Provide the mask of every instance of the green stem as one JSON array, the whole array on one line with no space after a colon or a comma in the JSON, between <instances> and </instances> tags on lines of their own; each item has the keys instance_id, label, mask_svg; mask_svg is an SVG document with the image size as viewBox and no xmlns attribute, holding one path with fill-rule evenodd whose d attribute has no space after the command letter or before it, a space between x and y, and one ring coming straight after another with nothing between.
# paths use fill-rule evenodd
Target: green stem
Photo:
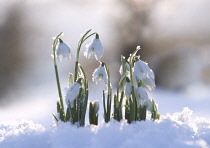
<instances>
[{"instance_id":1,"label":"green stem","mask_svg":"<svg viewBox=\"0 0 210 148\"><path fill-rule=\"evenodd\" d=\"M131 99L132 98L129 98L130 108L130 120L129 118L130 123L135 120L133 120L134 116L133 118L134 114L133 107L133 103Z\"/></svg>"},{"instance_id":2,"label":"green stem","mask_svg":"<svg viewBox=\"0 0 210 148\"><path fill-rule=\"evenodd\" d=\"M111 93L111 85L110 78L110 74L109 70L107 66L104 62L102 62L104 65L107 72L108 80L108 85L107 83L108 90L107 105L107 120L110 121L111 106L111 100L112 102Z\"/></svg>"},{"instance_id":3,"label":"green stem","mask_svg":"<svg viewBox=\"0 0 210 148\"><path fill-rule=\"evenodd\" d=\"M81 114L80 112L81 116L80 126L84 126L85 124L85 116L87 107L88 97L88 80L87 80L85 72L81 65L79 65L80 70L83 76L84 81L83 85L84 83L84 93L85 97L81 104L81 109L82 107L81 112L82 110Z\"/></svg>"},{"instance_id":4,"label":"green stem","mask_svg":"<svg viewBox=\"0 0 210 148\"><path fill-rule=\"evenodd\" d=\"M86 88L85 91L85 99L83 105L83 110L81 120L81 126L84 126L85 124L85 116L87 107L88 99L88 92L89 94L88 89L88 82L86 79L85 88Z\"/></svg>"},{"instance_id":5,"label":"green stem","mask_svg":"<svg viewBox=\"0 0 210 148\"><path fill-rule=\"evenodd\" d=\"M80 88L79 95L77 99L77 113L78 123L80 126L80 120L81 122L80 115L81 109L80 111L81 103L82 89L83 88Z\"/></svg>"},{"instance_id":6,"label":"green stem","mask_svg":"<svg viewBox=\"0 0 210 148\"><path fill-rule=\"evenodd\" d=\"M119 102L119 91L121 84L125 78L126 77L126 73L124 73L121 77L119 81L118 80L117 93L117 99ZM122 102L121 100L120 103ZM122 105L121 103L120 105Z\"/></svg>"},{"instance_id":7,"label":"green stem","mask_svg":"<svg viewBox=\"0 0 210 148\"><path fill-rule=\"evenodd\" d=\"M72 124L73 122L73 116L72 109L70 103L68 105L69 118L69 120Z\"/></svg>"},{"instance_id":8,"label":"green stem","mask_svg":"<svg viewBox=\"0 0 210 148\"><path fill-rule=\"evenodd\" d=\"M107 120L107 114L105 100L105 93L103 89L103 102L104 114L104 118L105 122L109 122Z\"/></svg>"},{"instance_id":9,"label":"green stem","mask_svg":"<svg viewBox=\"0 0 210 148\"><path fill-rule=\"evenodd\" d=\"M83 42L93 35L98 33L95 32L91 34L90 35L83 39Z\"/></svg>"},{"instance_id":10,"label":"green stem","mask_svg":"<svg viewBox=\"0 0 210 148\"><path fill-rule=\"evenodd\" d=\"M132 121L135 120L136 120L136 116L137 110L136 109L137 105L135 93L134 87L133 76L132 69L133 65L133 61L134 57L138 51L139 50L141 49L138 48L131 54L129 63L130 67L130 75L131 83L132 91L133 105L132 103L133 107L132 105L133 111L133 117Z\"/></svg>"},{"instance_id":11,"label":"green stem","mask_svg":"<svg viewBox=\"0 0 210 148\"><path fill-rule=\"evenodd\" d=\"M53 54L54 58L53 56L54 60L54 65L56 77L57 86L58 90L59 97L60 99L61 109L64 110L64 108L62 96L60 84L58 70L56 60L56 55L55 51L56 53L56 48L58 41L59 37L64 33L62 31L55 39L53 45Z\"/></svg>"},{"instance_id":12,"label":"green stem","mask_svg":"<svg viewBox=\"0 0 210 148\"><path fill-rule=\"evenodd\" d=\"M86 37L86 36L91 30L92 29L89 30L83 35L78 44L77 52L76 57L75 65L75 69L74 82L76 82L78 74L78 72L79 58L80 50L83 43L83 42L93 35L97 33L92 33L92 34Z\"/></svg>"}]
</instances>

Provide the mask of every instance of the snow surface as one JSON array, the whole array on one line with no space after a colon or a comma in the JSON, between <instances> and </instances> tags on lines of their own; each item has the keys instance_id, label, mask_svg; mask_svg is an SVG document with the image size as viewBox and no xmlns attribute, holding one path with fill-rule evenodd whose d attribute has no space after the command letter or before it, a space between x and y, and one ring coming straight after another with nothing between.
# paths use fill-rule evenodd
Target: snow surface
<instances>
[{"instance_id":1,"label":"snow surface","mask_svg":"<svg viewBox=\"0 0 210 148\"><path fill-rule=\"evenodd\" d=\"M7 122L0 122L0 148L70 148L123 148L134 147L138 148L142 147L147 148L186 148L190 147L197 148L210 148L210 122L205 120L204 118L193 118L192 110L188 108L184 108L182 112L171 114L173 115L168 114L164 116L161 116L161 120L153 122L154 121L147 120L144 122L137 122L130 125L125 122L126 121L118 122L114 121L114 120L107 124L102 122L97 126L88 125L82 128L78 128L68 123L64 123L58 122L59 126L54 126L47 129L42 126L31 121L27 121L25 120L21 121Z\"/></svg>"}]
</instances>

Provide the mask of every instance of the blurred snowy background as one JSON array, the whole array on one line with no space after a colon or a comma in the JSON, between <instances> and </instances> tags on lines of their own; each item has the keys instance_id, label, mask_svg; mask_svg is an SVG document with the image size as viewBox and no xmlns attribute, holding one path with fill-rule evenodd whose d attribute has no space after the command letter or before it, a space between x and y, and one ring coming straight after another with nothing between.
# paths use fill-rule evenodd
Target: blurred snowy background
<instances>
[{"instance_id":1,"label":"blurred snowy background","mask_svg":"<svg viewBox=\"0 0 210 148\"><path fill-rule=\"evenodd\" d=\"M102 60L106 61L111 70L113 87L115 87L119 76L118 70L120 65L120 55L128 56L136 47L137 45L141 45L142 50L140 52L142 59L148 62L150 67L154 70L156 77L157 88L151 95L159 105L159 110L161 114L172 113L177 111L181 111L183 107L188 107L194 111L195 115L203 116L209 119L210 109L210 59L210 1L206 0L162 0L158 1L154 0L96 0L27 0L1 0L0 3L0 109L0 120L22 119L33 120L47 126L52 123L51 112L56 112L56 101L58 97L57 93L53 63L51 56L52 50L51 46L53 41L52 38L61 32L64 32L63 40L69 44L75 55L77 45L81 34L91 28L99 33L105 52ZM73 71L73 60L58 63L61 80L62 88L67 86L68 73ZM93 70L100 65L93 57L87 61L81 53L82 63L90 81ZM94 84L90 82L90 95L92 100L101 99L102 90L105 86L98 87ZM85 47L84 45L81 50L84 51Z\"/></svg>"}]
</instances>

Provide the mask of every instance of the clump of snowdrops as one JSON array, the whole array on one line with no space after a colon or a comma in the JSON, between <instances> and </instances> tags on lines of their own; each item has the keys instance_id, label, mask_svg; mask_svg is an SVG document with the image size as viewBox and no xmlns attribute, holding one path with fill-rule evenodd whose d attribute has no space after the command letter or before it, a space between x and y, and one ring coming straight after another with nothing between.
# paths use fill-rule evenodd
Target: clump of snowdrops
<instances>
[{"instance_id":1,"label":"clump of snowdrops","mask_svg":"<svg viewBox=\"0 0 210 148\"><path fill-rule=\"evenodd\" d=\"M136 121L146 120L146 116L150 114L152 120L159 119L160 115L157 110L157 106L153 99L150 99L147 93L148 90L152 90L155 88L155 84L154 75L153 71L149 68L147 63L140 60L140 56L135 55L140 49L139 45L136 49L130 56L127 60L122 55L121 58L120 77L118 82L117 91L113 96L112 93L112 85L111 85L109 68L104 61L100 61L103 55L104 49L99 38L99 34L95 32L91 34L91 30L88 30L81 38L78 43L76 58L74 66L74 73L70 73L67 87L65 90L65 94L63 98L60 84L57 64L57 60L60 61L63 59L71 59L71 48L61 39L62 31L58 36L54 38L53 46L53 56L55 72L59 98L57 102L57 114L52 114L57 123L58 121L69 122L78 126L85 126L86 111L89 102L89 123L96 125L98 124L99 100L92 101L88 101L89 92L88 85L88 80L85 72L82 66L79 61L80 57L80 51L84 42L89 38L93 37L91 44L86 45L86 49L84 53L84 56L89 59L92 54L94 55L97 61L99 61L99 67L93 72L93 76L92 80L97 84L101 79L106 85L108 90L102 90L103 114L104 120L107 124L112 118L118 121L125 119L129 124Z\"/></svg>"}]
</instances>

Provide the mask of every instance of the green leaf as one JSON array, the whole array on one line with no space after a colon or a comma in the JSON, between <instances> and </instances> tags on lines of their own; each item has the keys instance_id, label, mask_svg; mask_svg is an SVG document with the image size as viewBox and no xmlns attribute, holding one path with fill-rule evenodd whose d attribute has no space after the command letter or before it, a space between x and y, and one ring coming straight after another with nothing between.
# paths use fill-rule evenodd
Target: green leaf
<instances>
[{"instance_id":1,"label":"green leaf","mask_svg":"<svg viewBox=\"0 0 210 148\"><path fill-rule=\"evenodd\" d=\"M124 96L124 91L121 92L120 102L120 106L122 109L122 104Z\"/></svg>"},{"instance_id":2,"label":"green leaf","mask_svg":"<svg viewBox=\"0 0 210 148\"><path fill-rule=\"evenodd\" d=\"M83 126L85 125L85 117L87 108L88 98L89 93L88 86L88 82L86 79L85 83L86 81L85 85L85 89L86 87L85 92L85 98L83 104L83 108L81 116L81 120L80 125Z\"/></svg>"},{"instance_id":3,"label":"green leaf","mask_svg":"<svg viewBox=\"0 0 210 148\"><path fill-rule=\"evenodd\" d=\"M156 117L156 119L158 119L159 121L160 117L160 113L158 113Z\"/></svg>"},{"instance_id":4,"label":"green leaf","mask_svg":"<svg viewBox=\"0 0 210 148\"><path fill-rule=\"evenodd\" d=\"M62 112L60 110L60 104L58 100L57 103L57 113L58 113Z\"/></svg>"},{"instance_id":5,"label":"green leaf","mask_svg":"<svg viewBox=\"0 0 210 148\"><path fill-rule=\"evenodd\" d=\"M54 114L53 112L52 115L56 121L57 123L59 121L55 115Z\"/></svg>"},{"instance_id":6,"label":"green leaf","mask_svg":"<svg viewBox=\"0 0 210 148\"><path fill-rule=\"evenodd\" d=\"M65 119L65 121L69 121L70 119L70 109L68 105L66 112Z\"/></svg>"},{"instance_id":7,"label":"green leaf","mask_svg":"<svg viewBox=\"0 0 210 148\"><path fill-rule=\"evenodd\" d=\"M130 122L135 121L134 110L134 104L131 99L132 98L129 98L130 108Z\"/></svg>"},{"instance_id":8,"label":"green leaf","mask_svg":"<svg viewBox=\"0 0 210 148\"><path fill-rule=\"evenodd\" d=\"M65 114L63 110L60 110L60 117L61 121L65 121Z\"/></svg>"},{"instance_id":9,"label":"green leaf","mask_svg":"<svg viewBox=\"0 0 210 148\"><path fill-rule=\"evenodd\" d=\"M108 122L107 119L107 114L105 100L105 91L103 89L103 99L102 97L103 102L104 114L104 119L106 123Z\"/></svg>"},{"instance_id":10,"label":"green leaf","mask_svg":"<svg viewBox=\"0 0 210 148\"><path fill-rule=\"evenodd\" d=\"M92 124L93 124L93 106L91 101L89 104L89 123Z\"/></svg>"}]
</instances>

